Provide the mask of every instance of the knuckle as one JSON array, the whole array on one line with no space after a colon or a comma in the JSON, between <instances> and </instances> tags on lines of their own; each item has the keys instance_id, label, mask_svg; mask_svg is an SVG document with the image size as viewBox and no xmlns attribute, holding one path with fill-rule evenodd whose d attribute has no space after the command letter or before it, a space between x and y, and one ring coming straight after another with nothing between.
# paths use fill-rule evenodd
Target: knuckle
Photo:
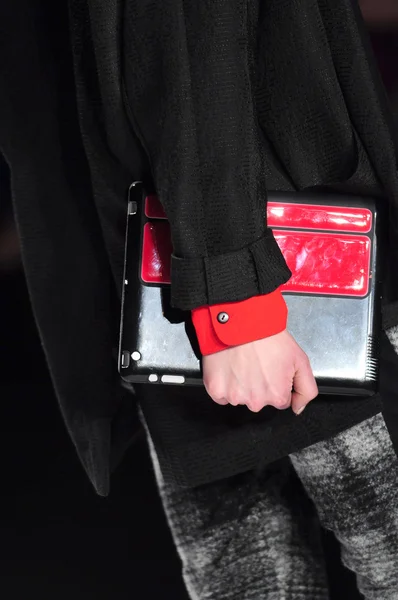
<instances>
[{"instance_id":1,"label":"knuckle","mask_svg":"<svg viewBox=\"0 0 398 600\"><path fill-rule=\"evenodd\" d=\"M307 354L303 353L302 362L302 364L304 367L311 368L310 360Z\"/></svg>"},{"instance_id":2,"label":"knuckle","mask_svg":"<svg viewBox=\"0 0 398 600\"><path fill-rule=\"evenodd\" d=\"M291 393L290 391L288 392L278 392L273 394L271 404L276 408L280 410L283 410L287 408L291 405Z\"/></svg>"},{"instance_id":3,"label":"knuckle","mask_svg":"<svg viewBox=\"0 0 398 600\"><path fill-rule=\"evenodd\" d=\"M229 392L227 396L228 402L233 406L237 406L240 404L244 404L244 400L242 396L242 394L240 394L238 390L234 389L230 391Z\"/></svg>"},{"instance_id":4,"label":"knuckle","mask_svg":"<svg viewBox=\"0 0 398 600\"><path fill-rule=\"evenodd\" d=\"M250 411L254 413L258 413L264 408L265 404L255 401L250 401L247 405Z\"/></svg>"},{"instance_id":5,"label":"knuckle","mask_svg":"<svg viewBox=\"0 0 398 600\"><path fill-rule=\"evenodd\" d=\"M284 410L290 407L291 403L291 401L290 399L282 398L277 405L277 408L280 410Z\"/></svg>"},{"instance_id":6,"label":"knuckle","mask_svg":"<svg viewBox=\"0 0 398 600\"><path fill-rule=\"evenodd\" d=\"M251 393L247 403L247 406L251 412L258 413L263 407L265 402L261 402L258 396L258 395Z\"/></svg>"},{"instance_id":7,"label":"knuckle","mask_svg":"<svg viewBox=\"0 0 398 600\"><path fill-rule=\"evenodd\" d=\"M222 385L217 381L212 380L210 381L206 381L205 379L204 384L207 392L210 397L215 401L221 401L225 396L225 392Z\"/></svg>"}]
</instances>

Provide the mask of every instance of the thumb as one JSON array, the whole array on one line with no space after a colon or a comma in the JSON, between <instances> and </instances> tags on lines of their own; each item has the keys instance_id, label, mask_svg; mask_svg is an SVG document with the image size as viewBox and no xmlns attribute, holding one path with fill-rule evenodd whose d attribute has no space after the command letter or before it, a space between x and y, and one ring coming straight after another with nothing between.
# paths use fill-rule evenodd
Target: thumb
<instances>
[{"instance_id":1,"label":"thumb","mask_svg":"<svg viewBox=\"0 0 398 600\"><path fill-rule=\"evenodd\" d=\"M295 414L301 414L309 402L315 398L318 394L318 389L311 367L310 363L307 358L301 362L296 371L293 381L292 404L291 402L292 409Z\"/></svg>"}]
</instances>

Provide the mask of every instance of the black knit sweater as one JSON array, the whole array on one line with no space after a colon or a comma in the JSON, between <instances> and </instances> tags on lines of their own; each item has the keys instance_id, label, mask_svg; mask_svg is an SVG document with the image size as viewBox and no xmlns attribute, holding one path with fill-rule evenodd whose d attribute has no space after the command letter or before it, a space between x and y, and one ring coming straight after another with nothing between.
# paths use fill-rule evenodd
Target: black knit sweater
<instances>
[{"instance_id":1,"label":"black knit sweater","mask_svg":"<svg viewBox=\"0 0 398 600\"><path fill-rule=\"evenodd\" d=\"M205 303L234 301L274 290L287 278L286 265L265 223L266 190L299 190L316 186L377 195L389 205L389 262L395 269L398 264L398 193L397 156L390 115L358 11L346 0L292 0L194 2L187 0L71 0L54 4L47 0L22 0L18 15L9 2L0 7L0 147L11 167L15 207L22 243L26 274L35 314L63 415L81 458L99 494L108 492L110 465L119 458L131 435L132 397L120 385L113 353L117 342L127 188L137 178L156 188L170 221L174 248L172 292L174 305L187 310ZM251 468L260 460L270 461L344 429L379 410L378 400L318 399L299 417L269 409L254 418L242 410L216 406L199 390L174 393L153 387L136 390L166 475L190 486ZM398 300L398 291L391 284L389 300Z\"/></svg>"}]
</instances>

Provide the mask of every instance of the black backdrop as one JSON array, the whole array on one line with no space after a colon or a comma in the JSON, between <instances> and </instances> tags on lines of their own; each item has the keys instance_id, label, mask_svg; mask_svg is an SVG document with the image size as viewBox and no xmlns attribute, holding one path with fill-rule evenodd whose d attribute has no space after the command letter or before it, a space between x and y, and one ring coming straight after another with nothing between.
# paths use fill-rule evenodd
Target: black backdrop
<instances>
[{"instance_id":1,"label":"black backdrop","mask_svg":"<svg viewBox=\"0 0 398 600\"><path fill-rule=\"evenodd\" d=\"M1 197L0 280L0 569L0 597L4 600L15 600L35 596L45 600L94 600L161 599L186 600L187 596L180 579L179 564L160 505L143 436L138 439L113 477L111 496L107 499L96 496L78 460L61 419L32 314L22 268L17 257L12 260L9 249L5 260L5 237L10 248L12 239L9 225L5 233L10 211L7 169L2 161L0 172Z\"/></svg>"}]
</instances>

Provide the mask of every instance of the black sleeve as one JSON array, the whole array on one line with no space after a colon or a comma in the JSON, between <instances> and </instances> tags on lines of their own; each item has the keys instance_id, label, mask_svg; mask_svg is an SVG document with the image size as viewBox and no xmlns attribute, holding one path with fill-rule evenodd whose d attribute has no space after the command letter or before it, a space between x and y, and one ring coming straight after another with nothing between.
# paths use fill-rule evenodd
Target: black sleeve
<instances>
[{"instance_id":1,"label":"black sleeve","mask_svg":"<svg viewBox=\"0 0 398 600\"><path fill-rule=\"evenodd\" d=\"M126 95L135 128L150 158L157 192L171 224L174 253L172 260L172 297L174 305L183 309L191 309L201 305L240 300L259 294L272 292L289 278L290 273L271 232L266 226L266 186L260 136L253 101L253 88L255 84L254 61L257 22L256 1L236 0L128 0L124 17L124 75Z\"/></svg>"}]
</instances>

